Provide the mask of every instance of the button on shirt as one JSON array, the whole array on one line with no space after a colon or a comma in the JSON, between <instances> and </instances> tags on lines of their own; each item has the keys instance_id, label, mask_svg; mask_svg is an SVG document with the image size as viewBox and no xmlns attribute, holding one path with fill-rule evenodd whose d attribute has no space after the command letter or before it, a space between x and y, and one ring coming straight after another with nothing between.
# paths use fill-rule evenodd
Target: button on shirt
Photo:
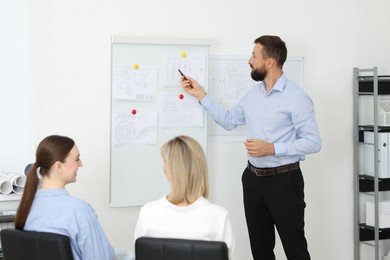
<instances>
[{"instance_id":1,"label":"button on shirt","mask_svg":"<svg viewBox=\"0 0 390 260\"><path fill-rule=\"evenodd\" d=\"M113 260L115 256L114 250L104 233L96 215L91 206L86 202L80 199L70 196L68 192L64 189L38 189L24 227L25 230L40 231L61 234L69 236L73 255L75 260Z\"/></svg>"},{"instance_id":2,"label":"button on shirt","mask_svg":"<svg viewBox=\"0 0 390 260\"><path fill-rule=\"evenodd\" d=\"M305 159L306 154L314 153L319 151L321 147L321 141L315 115L314 107L310 98L304 90L286 77L284 72L268 94L264 82L252 86L238 104L231 109L226 109L219 106L207 95L200 102L207 112L214 120L218 124L228 131L240 125L246 125L247 139L261 139L267 142L274 144L275 154L262 157L248 157L249 162L256 167L275 167L296 162Z\"/></svg>"}]
</instances>

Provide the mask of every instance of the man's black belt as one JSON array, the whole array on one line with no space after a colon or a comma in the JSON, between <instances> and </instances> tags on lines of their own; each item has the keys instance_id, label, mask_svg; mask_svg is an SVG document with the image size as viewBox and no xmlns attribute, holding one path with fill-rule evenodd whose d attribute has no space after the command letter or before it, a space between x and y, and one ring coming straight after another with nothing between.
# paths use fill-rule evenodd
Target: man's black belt
<instances>
[{"instance_id":1,"label":"man's black belt","mask_svg":"<svg viewBox=\"0 0 390 260\"><path fill-rule=\"evenodd\" d=\"M252 172L258 176L269 176L287 172L294 170L299 169L299 162L294 163L280 166L276 167L268 168L260 168L254 167L248 160L248 163L247 168Z\"/></svg>"}]
</instances>

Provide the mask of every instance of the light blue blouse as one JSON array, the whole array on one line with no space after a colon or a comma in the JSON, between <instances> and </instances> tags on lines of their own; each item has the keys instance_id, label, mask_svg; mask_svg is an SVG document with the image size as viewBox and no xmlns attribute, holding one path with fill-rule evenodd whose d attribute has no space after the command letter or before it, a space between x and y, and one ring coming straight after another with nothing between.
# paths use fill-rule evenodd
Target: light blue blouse
<instances>
[{"instance_id":1,"label":"light blue blouse","mask_svg":"<svg viewBox=\"0 0 390 260\"><path fill-rule=\"evenodd\" d=\"M219 106L207 95L201 100L201 104L213 119L217 123L227 130L231 130L240 125L246 125L247 129L247 138L261 139L267 142L274 144L275 151L275 155L271 155L262 157L251 157L248 155L250 163L257 167L275 167L296 162L305 159L306 154L314 153L319 151L321 147L321 141L317 124L315 117L314 107L310 98L304 90L293 82L288 80L283 72L270 93L266 93L265 84L262 82L251 87L244 97L241 99L237 105L230 109L226 109Z\"/></svg>"},{"instance_id":2,"label":"light blue blouse","mask_svg":"<svg viewBox=\"0 0 390 260\"><path fill-rule=\"evenodd\" d=\"M96 214L90 205L83 200L70 196L68 192L64 189L39 189L36 194L24 228L26 230L49 232L66 235L70 237L73 254L75 260L114 260L114 250L103 231Z\"/></svg>"}]
</instances>

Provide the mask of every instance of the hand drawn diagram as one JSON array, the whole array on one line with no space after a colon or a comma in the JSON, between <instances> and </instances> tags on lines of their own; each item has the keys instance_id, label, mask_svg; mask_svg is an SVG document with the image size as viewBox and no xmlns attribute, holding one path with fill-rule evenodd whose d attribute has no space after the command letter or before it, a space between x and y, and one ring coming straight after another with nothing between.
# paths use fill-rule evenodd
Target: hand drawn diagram
<instances>
[{"instance_id":1,"label":"hand drawn diagram","mask_svg":"<svg viewBox=\"0 0 390 260\"><path fill-rule=\"evenodd\" d=\"M165 76L163 85L167 87L175 87L180 86L180 82L181 76L177 69L179 69L185 74L198 81L198 83L204 86L205 80L205 54L188 53L185 57L180 56L180 53L165 53L163 56L164 62Z\"/></svg>"},{"instance_id":2,"label":"hand drawn diagram","mask_svg":"<svg viewBox=\"0 0 390 260\"><path fill-rule=\"evenodd\" d=\"M157 74L158 72L156 68L141 68L135 69L130 66L118 65L114 65L113 70L113 98L119 100L129 100L150 101L154 100L156 95L157 83Z\"/></svg>"},{"instance_id":3,"label":"hand drawn diagram","mask_svg":"<svg viewBox=\"0 0 390 260\"><path fill-rule=\"evenodd\" d=\"M231 108L238 103L241 97L243 97L249 88L255 84L250 75L250 68L247 62L247 60L242 57L221 56L221 57L210 59L210 79L209 84L210 84L208 93L213 99L216 102L221 106L227 108ZM241 136L245 135L245 126L241 126L229 131L224 129L218 125L208 116L208 134L211 136L222 136L226 135L231 136Z\"/></svg>"},{"instance_id":4,"label":"hand drawn diagram","mask_svg":"<svg viewBox=\"0 0 390 260\"><path fill-rule=\"evenodd\" d=\"M203 109L195 98L189 95L185 94L183 95L183 99L181 99L175 94L166 94L162 96L162 104L160 120L160 124L161 128L170 128L183 126L186 127L203 127Z\"/></svg>"},{"instance_id":5,"label":"hand drawn diagram","mask_svg":"<svg viewBox=\"0 0 390 260\"><path fill-rule=\"evenodd\" d=\"M118 146L122 145L139 144L157 144L157 111L138 111L133 115L130 110L117 110L113 111L112 120L113 121L112 128L112 136L113 144Z\"/></svg>"}]
</instances>

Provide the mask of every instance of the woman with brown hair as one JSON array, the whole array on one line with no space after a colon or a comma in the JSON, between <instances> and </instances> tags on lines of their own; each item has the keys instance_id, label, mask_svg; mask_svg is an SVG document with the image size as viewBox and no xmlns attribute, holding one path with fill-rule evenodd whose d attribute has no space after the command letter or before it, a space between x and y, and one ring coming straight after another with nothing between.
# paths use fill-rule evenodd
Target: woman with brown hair
<instances>
[{"instance_id":1,"label":"woman with brown hair","mask_svg":"<svg viewBox=\"0 0 390 260\"><path fill-rule=\"evenodd\" d=\"M39 145L36 152L36 161L29 170L26 183L21 201L16 215L15 228L22 230L41 231L61 234L69 236L74 258L76 260L88 260L92 259L97 260L112 260L115 256L114 250L103 231L96 214L91 206L86 202L80 199L70 196L65 189L65 184L76 182L77 172L78 168L83 166L80 156L79 151L73 140L64 136L53 135L45 138Z\"/></svg>"}]
</instances>

